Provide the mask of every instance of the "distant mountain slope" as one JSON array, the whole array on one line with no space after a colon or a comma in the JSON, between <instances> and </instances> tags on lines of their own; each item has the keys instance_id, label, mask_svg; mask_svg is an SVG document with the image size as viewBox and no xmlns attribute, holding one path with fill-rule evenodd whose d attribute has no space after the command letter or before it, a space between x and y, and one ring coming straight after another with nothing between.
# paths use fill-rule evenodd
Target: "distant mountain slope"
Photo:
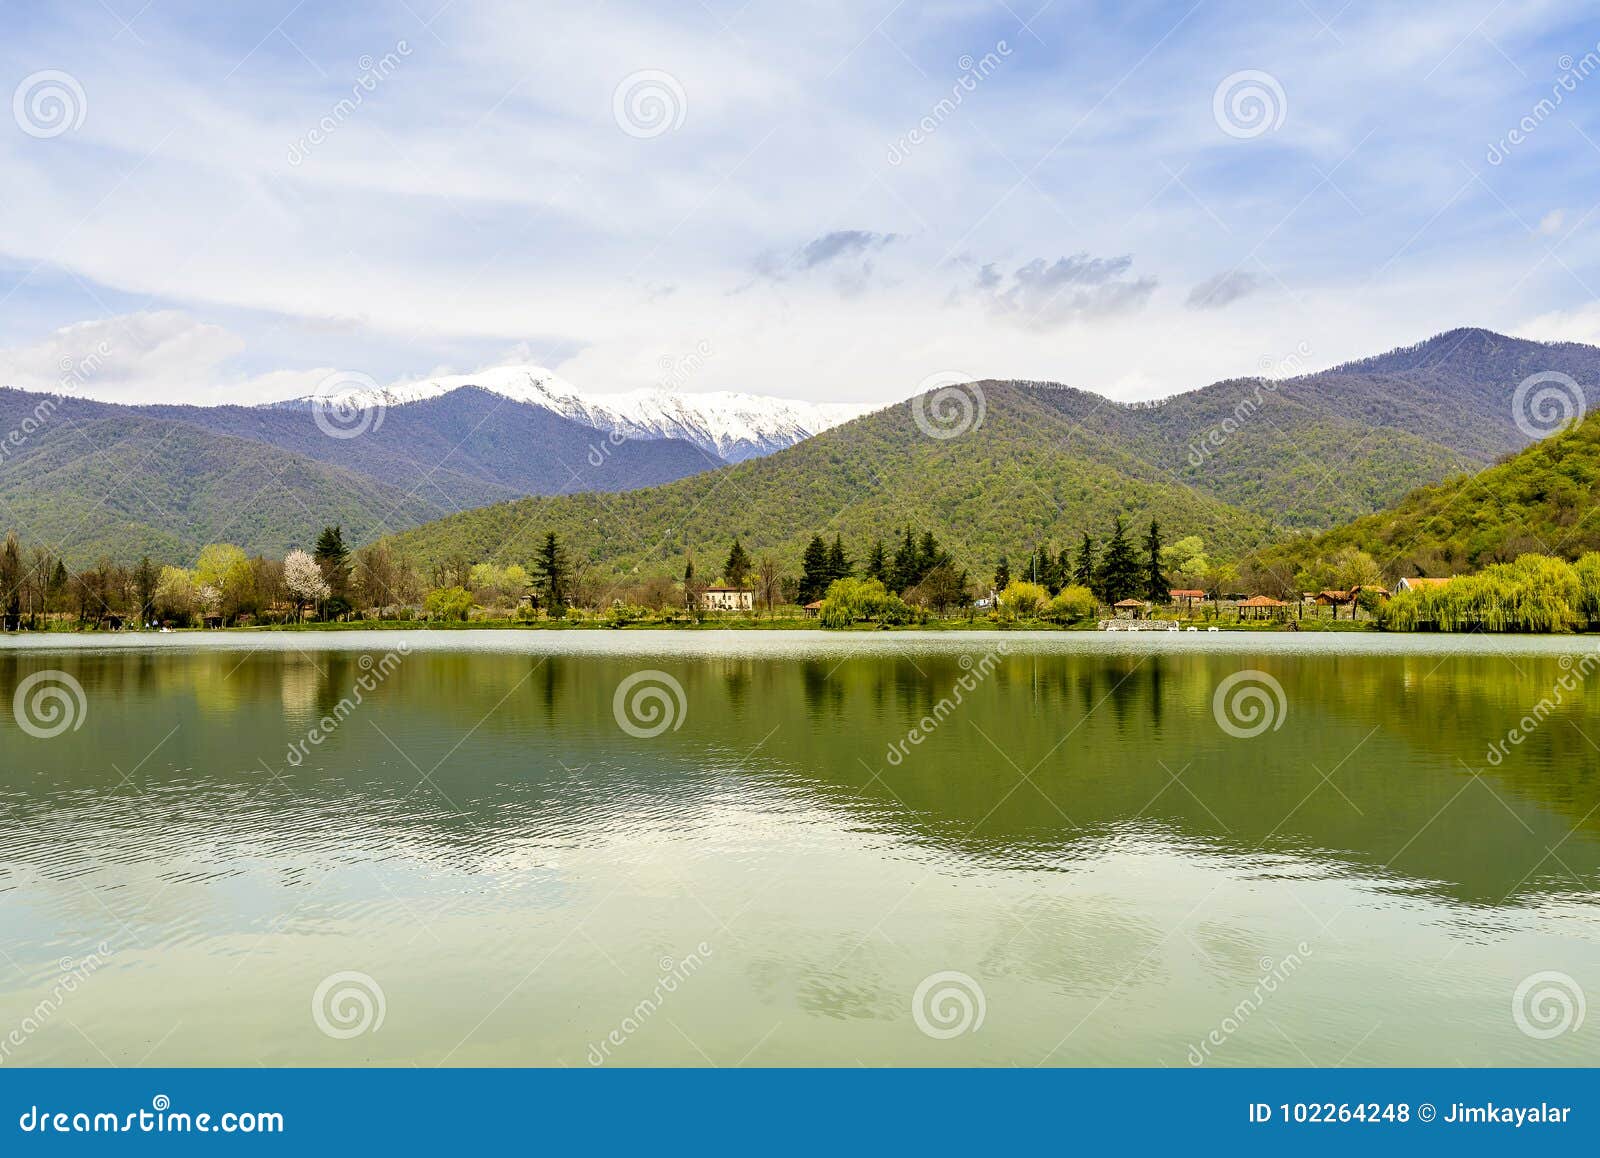
<instances>
[{"instance_id":1,"label":"distant mountain slope","mask_svg":"<svg viewBox=\"0 0 1600 1158\"><path fill-rule=\"evenodd\" d=\"M1545 345L1474 330L1456 330L1388 355L1297 378L1229 380L1151 405L1122 405L1086 391L1052 384L986 381L963 389L983 396L987 416L978 430L944 441L928 437L911 418L913 408L934 405L930 397L862 418L755 463L614 498L584 497L503 505L450 518L399 537L417 555L515 558L530 547L525 536L547 528L567 531L587 557L606 568L669 567L686 550L716 553L736 534L791 561L813 530L842 531L858 548L908 521L932 528L971 566L987 568L1002 550L1015 554L1041 539L1062 546L1086 529L1097 537L1118 510L1142 522L1154 513L1173 535L1199 533L1219 556L1299 530L1322 530L1392 504L1416 488L1481 466L1529 441L1512 407L1520 386L1531 374L1567 374L1591 400L1600 377L1600 349L1572 344Z\"/></svg>"},{"instance_id":2,"label":"distant mountain slope","mask_svg":"<svg viewBox=\"0 0 1600 1158\"><path fill-rule=\"evenodd\" d=\"M126 560L147 552L168 559L190 559L203 544L226 537L250 550L276 554L311 541L324 523L340 523L355 541L365 541L449 513L523 495L592 489L617 490L676 479L721 463L687 442L675 440L625 441L545 411L513 404L480 390L462 391L386 413L381 424L354 438L330 438L306 411L234 407L127 407L81 399L59 399L37 430L9 449L0 469L0 521L27 539L57 545L73 563L89 562L101 555ZM47 396L0 389L0 430L21 430Z\"/></svg>"},{"instance_id":3,"label":"distant mountain slope","mask_svg":"<svg viewBox=\"0 0 1600 1158\"><path fill-rule=\"evenodd\" d=\"M1571 559L1600 547L1600 411L1575 426L1532 445L1504 461L1477 474L1456 476L1438 485L1415 490L1396 505L1320 535L1302 537L1261 551L1260 562L1286 574L1350 545L1371 553L1389 574L1448 576L1535 551Z\"/></svg>"},{"instance_id":4,"label":"distant mountain slope","mask_svg":"<svg viewBox=\"0 0 1600 1158\"><path fill-rule=\"evenodd\" d=\"M119 408L67 399L11 451L0 470L0 518L27 541L52 546L76 567L105 556L126 561L145 553L167 561L191 560L206 542L228 540L272 555L311 543L324 523L339 523L358 541L444 513L452 507L362 475L246 439L219 436L188 424L151 418ZM5 390L0 391L0 429L21 430L40 405L41 396Z\"/></svg>"},{"instance_id":5,"label":"distant mountain slope","mask_svg":"<svg viewBox=\"0 0 1600 1158\"><path fill-rule=\"evenodd\" d=\"M612 439L604 432L540 408L519 404L484 390L470 387L363 416L361 434L346 438L331 437L320 428L309 410L290 407L140 407L140 411L221 434L265 443L397 485L454 510L509 498L587 490L615 491L665 482L724 464L722 460L681 439Z\"/></svg>"},{"instance_id":6,"label":"distant mountain slope","mask_svg":"<svg viewBox=\"0 0 1600 1158\"><path fill-rule=\"evenodd\" d=\"M615 495L588 494L523 500L456 515L396 536L394 541L419 563L463 555L469 558L526 561L546 529L563 534L576 554L612 574L677 571L687 550L710 572L719 567L731 538L738 534L751 552L776 551L792 569L812 533L841 534L858 556L874 536L891 537L907 523L933 531L963 564L986 576L1001 551L1015 552L1037 541L1067 546L1086 529L1100 538L1114 512L1126 512L1141 524L1155 515L1173 537L1197 531L1224 548L1239 549L1260 539L1264 522L1171 481L1121 448L1066 449L1074 424L1050 402L1057 389L984 383L986 415L981 425L953 439L929 438L905 404L861 418L773 455L661 486Z\"/></svg>"},{"instance_id":7,"label":"distant mountain slope","mask_svg":"<svg viewBox=\"0 0 1600 1158\"><path fill-rule=\"evenodd\" d=\"M337 401L359 408L407 408L419 402L444 398L462 390L479 390L631 439L677 439L693 443L715 459L734 463L771 453L879 407L839 403L814 403L729 392L691 393L662 388L620 393L586 393L550 371L534 366L505 366L468 374L434 378L375 390L354 387L330 393L323 401ZM313 404L313 398L275 404L280 407L303 407Z\"/></svg>"}]
</instances>

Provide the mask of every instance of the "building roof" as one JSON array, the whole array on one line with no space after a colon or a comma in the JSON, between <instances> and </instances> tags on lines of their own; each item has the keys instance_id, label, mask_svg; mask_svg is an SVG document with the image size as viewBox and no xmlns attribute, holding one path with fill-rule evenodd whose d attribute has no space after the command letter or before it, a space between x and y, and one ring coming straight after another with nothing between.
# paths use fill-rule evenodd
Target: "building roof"
<instances>
[{"instance_id":1,"label":"building roof","mask_svg":"<svg viewBox=\"0 0 1600 1158\"><path fill-rule=\"evenodd\" d=\"M823 600L818 600L804 605L804 610L819 610L823 605Z\"/></svg>"},{"instance_id":2,"label":"building roof","mask_svg":"<svg viewBox=\"0 0 1600 1158\"><path fill-rule=\"evenodd\" d=\"M1286 603L1263 595L1256 595L1240 602L1238 606L1244 608L1277 608L1290 606Z\"/></svg>"},{"instance_id":3,"label":"building roof","mask_svg":"<svg viewBox=\"0 0 1600 1158\"><path fill-rule=\"evenodd\" d=\"M1352 597L1351 593L1343 590L1326 589L1319 592L1317 598L1324 598L1332 602L1348 602Z\"/></svg>"},{"instance_id":4,"label":"building roof","mask_svg":"<svg viewBox=\"0 0 1600 1158\"><path fill-rule=\"evenodd\" d=\"M703 589L704 593L734 593L738 594L753 593L753 589L748 588L724 586L708 586Z\"/></svg>"},{"instance_id":5,"label":"building roof","mask_svg":"<svg viewBox=\"0 0 1600 1158\"><path fill-rule=\"evenodd\" d=\"M1174 598L1206 598L1206 592L1199 589L1174 589L1169 591L1169 597Z\"/></svg>"},{"instance_id":6,"label":"building roof","mask_svg":"<svg viewBox=\"0 0 1600 1158\"><path fill-rule=\"evenodd\" d=\"M1114 606L1118 608L1141 608L1146 606L1145 600L1130 598L1117 602Z\"/></svg>"}]
</instances>

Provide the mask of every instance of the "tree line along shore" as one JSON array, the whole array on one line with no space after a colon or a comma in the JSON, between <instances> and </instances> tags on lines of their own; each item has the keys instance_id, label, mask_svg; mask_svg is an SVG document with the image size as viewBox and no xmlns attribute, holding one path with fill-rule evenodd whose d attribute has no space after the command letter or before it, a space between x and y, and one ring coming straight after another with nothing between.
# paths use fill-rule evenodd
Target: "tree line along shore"
<instances>
[{"instance_id":1,"label":"tree line along shore","mask_svg":"<svg viewBox=\"0 0 1600 1158\"><path fill-rule=\"evenodd\" d=\"M1569 560L1533 553L1468 574L1399 582L1392 591L1375 559L1351 546L1301 567L1294 576L1257 574L1252 562L1212 564L1198 535L1166 543L1156 520L1136 537L1118 516L1101 543L1086 531L1070 550L1035 546L999 556L992 572L975 577L930 533L907 526L892 540L875 539L856 557L840 537L811 536L796 572L768 553L753 558L736 537L719 565L702 565L690 554L680 573L615 577L571 556L555 531L546 532L526 563L503 564L456 558L420 570L383 541L352 550L338 525L325 527L309 551L294 549L278 560L223 543L205 546L190 567L142 558L131 566L107 560L74 571L48 546L23 544L13 532L0 548L0 622L6 631L82 631L267 627L324 629L377 624L429 626L796 626L812 623L834 629L916 626L1090 628L1123 618L1262 630L1350 629L1458 632L1569 632L1600 628L1600 551ZM1281 599L1244 589L1266 587L1294 598Z\"/></svg>"}]
</instances>

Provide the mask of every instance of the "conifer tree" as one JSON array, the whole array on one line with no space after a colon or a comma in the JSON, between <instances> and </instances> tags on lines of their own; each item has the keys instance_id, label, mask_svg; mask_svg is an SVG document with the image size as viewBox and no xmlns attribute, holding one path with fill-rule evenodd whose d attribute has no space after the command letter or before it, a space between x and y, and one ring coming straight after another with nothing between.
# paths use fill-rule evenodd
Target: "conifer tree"
<instances>
[{"instance_id":1,"label":"conifer tree","mask_svg":"<svg viewBox=\"0 0 1600 1158\"><path fill-rule=\"evenodd\" d=\"M1142 597L1146 587L1146 573L1126 533L1125 525L1121 515L1117 515L1100 565L1098 594L1105 602L1113 603L1129 598Z\"/></svg>"},{"instance_id":2,"label":"conifer tree","mask_svg":"<svg viewBox=\"0 0 1600 1158\"><path fill-rule=\"evenodd\" d=\"M733 542L728 558L723 569L723 577L728 584L736 588L744 588L746 580L752 568L752 564L740 541L736 536Z\"/></svg>"},{"instance_id":3,"label":"conifer tree","mask_svg":"<svg viewBox=\"0 0 1600 1158\"><path fill-rule=\"evenodd\" d=\"M1170 581L1163 571L1161 556L1162 546L1158 522L1152 517L1148 532L1144 539L1144 547L1146 554L1145 583L1145 598L1155 603L1164 603L1170 601Z\"/></svg>"},{"instance_id":4,"label":"conifer tree","mask_svg":"<svg viewBox=\"0 0 1600 1158\"><path fill-rule=\"evenodd\" d=\"M1075 565L1072 571L1072 579L1075 584L1098 591L1097 577L1098 570L1095 544L1086 531L1083 535Z\"/></svg>"},{"instance_id":5,"label":"conifer tree","mask_svg":"<svg viewBox=\"0 0 1600 1158\"><path fill-rule=\"evenodd\" d=\"M802 573L799 584L799 600L803 605L822 598L830 581L828 577L828 549L821 537L815 534L805 549L802 559Z\"/></svg>"}]
</instances>

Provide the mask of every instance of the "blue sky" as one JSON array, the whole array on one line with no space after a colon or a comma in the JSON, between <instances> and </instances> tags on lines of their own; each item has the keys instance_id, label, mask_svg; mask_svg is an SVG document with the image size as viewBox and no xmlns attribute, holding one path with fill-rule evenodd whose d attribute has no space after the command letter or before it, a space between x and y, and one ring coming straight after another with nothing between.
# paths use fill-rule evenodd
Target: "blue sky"
<instances>
[{"instance_id":1,"label":"blue sky","mask_svg":"<svg viewBox=\"0 0 1600 1158\"><path fill-rule=\"evenodd\" d=\"M1565 3L1080 4L1055 2L560 4L419 0L384 4L103 2L5 6L0 76L13 115L0 119L0 382L54 387L65 365L101 350L82 392L125 400L254 401L305 393L333 369L390 381L517 361L545 364L590 391L648 388L689 351L710 348L689 388L869 402L905 398L934 375L1055 379L1125 399L1158 396L1277 366L1324 366L1471 324L1534 337L1599 341L1600 6Z\"/></svg>"}]
</instances>

